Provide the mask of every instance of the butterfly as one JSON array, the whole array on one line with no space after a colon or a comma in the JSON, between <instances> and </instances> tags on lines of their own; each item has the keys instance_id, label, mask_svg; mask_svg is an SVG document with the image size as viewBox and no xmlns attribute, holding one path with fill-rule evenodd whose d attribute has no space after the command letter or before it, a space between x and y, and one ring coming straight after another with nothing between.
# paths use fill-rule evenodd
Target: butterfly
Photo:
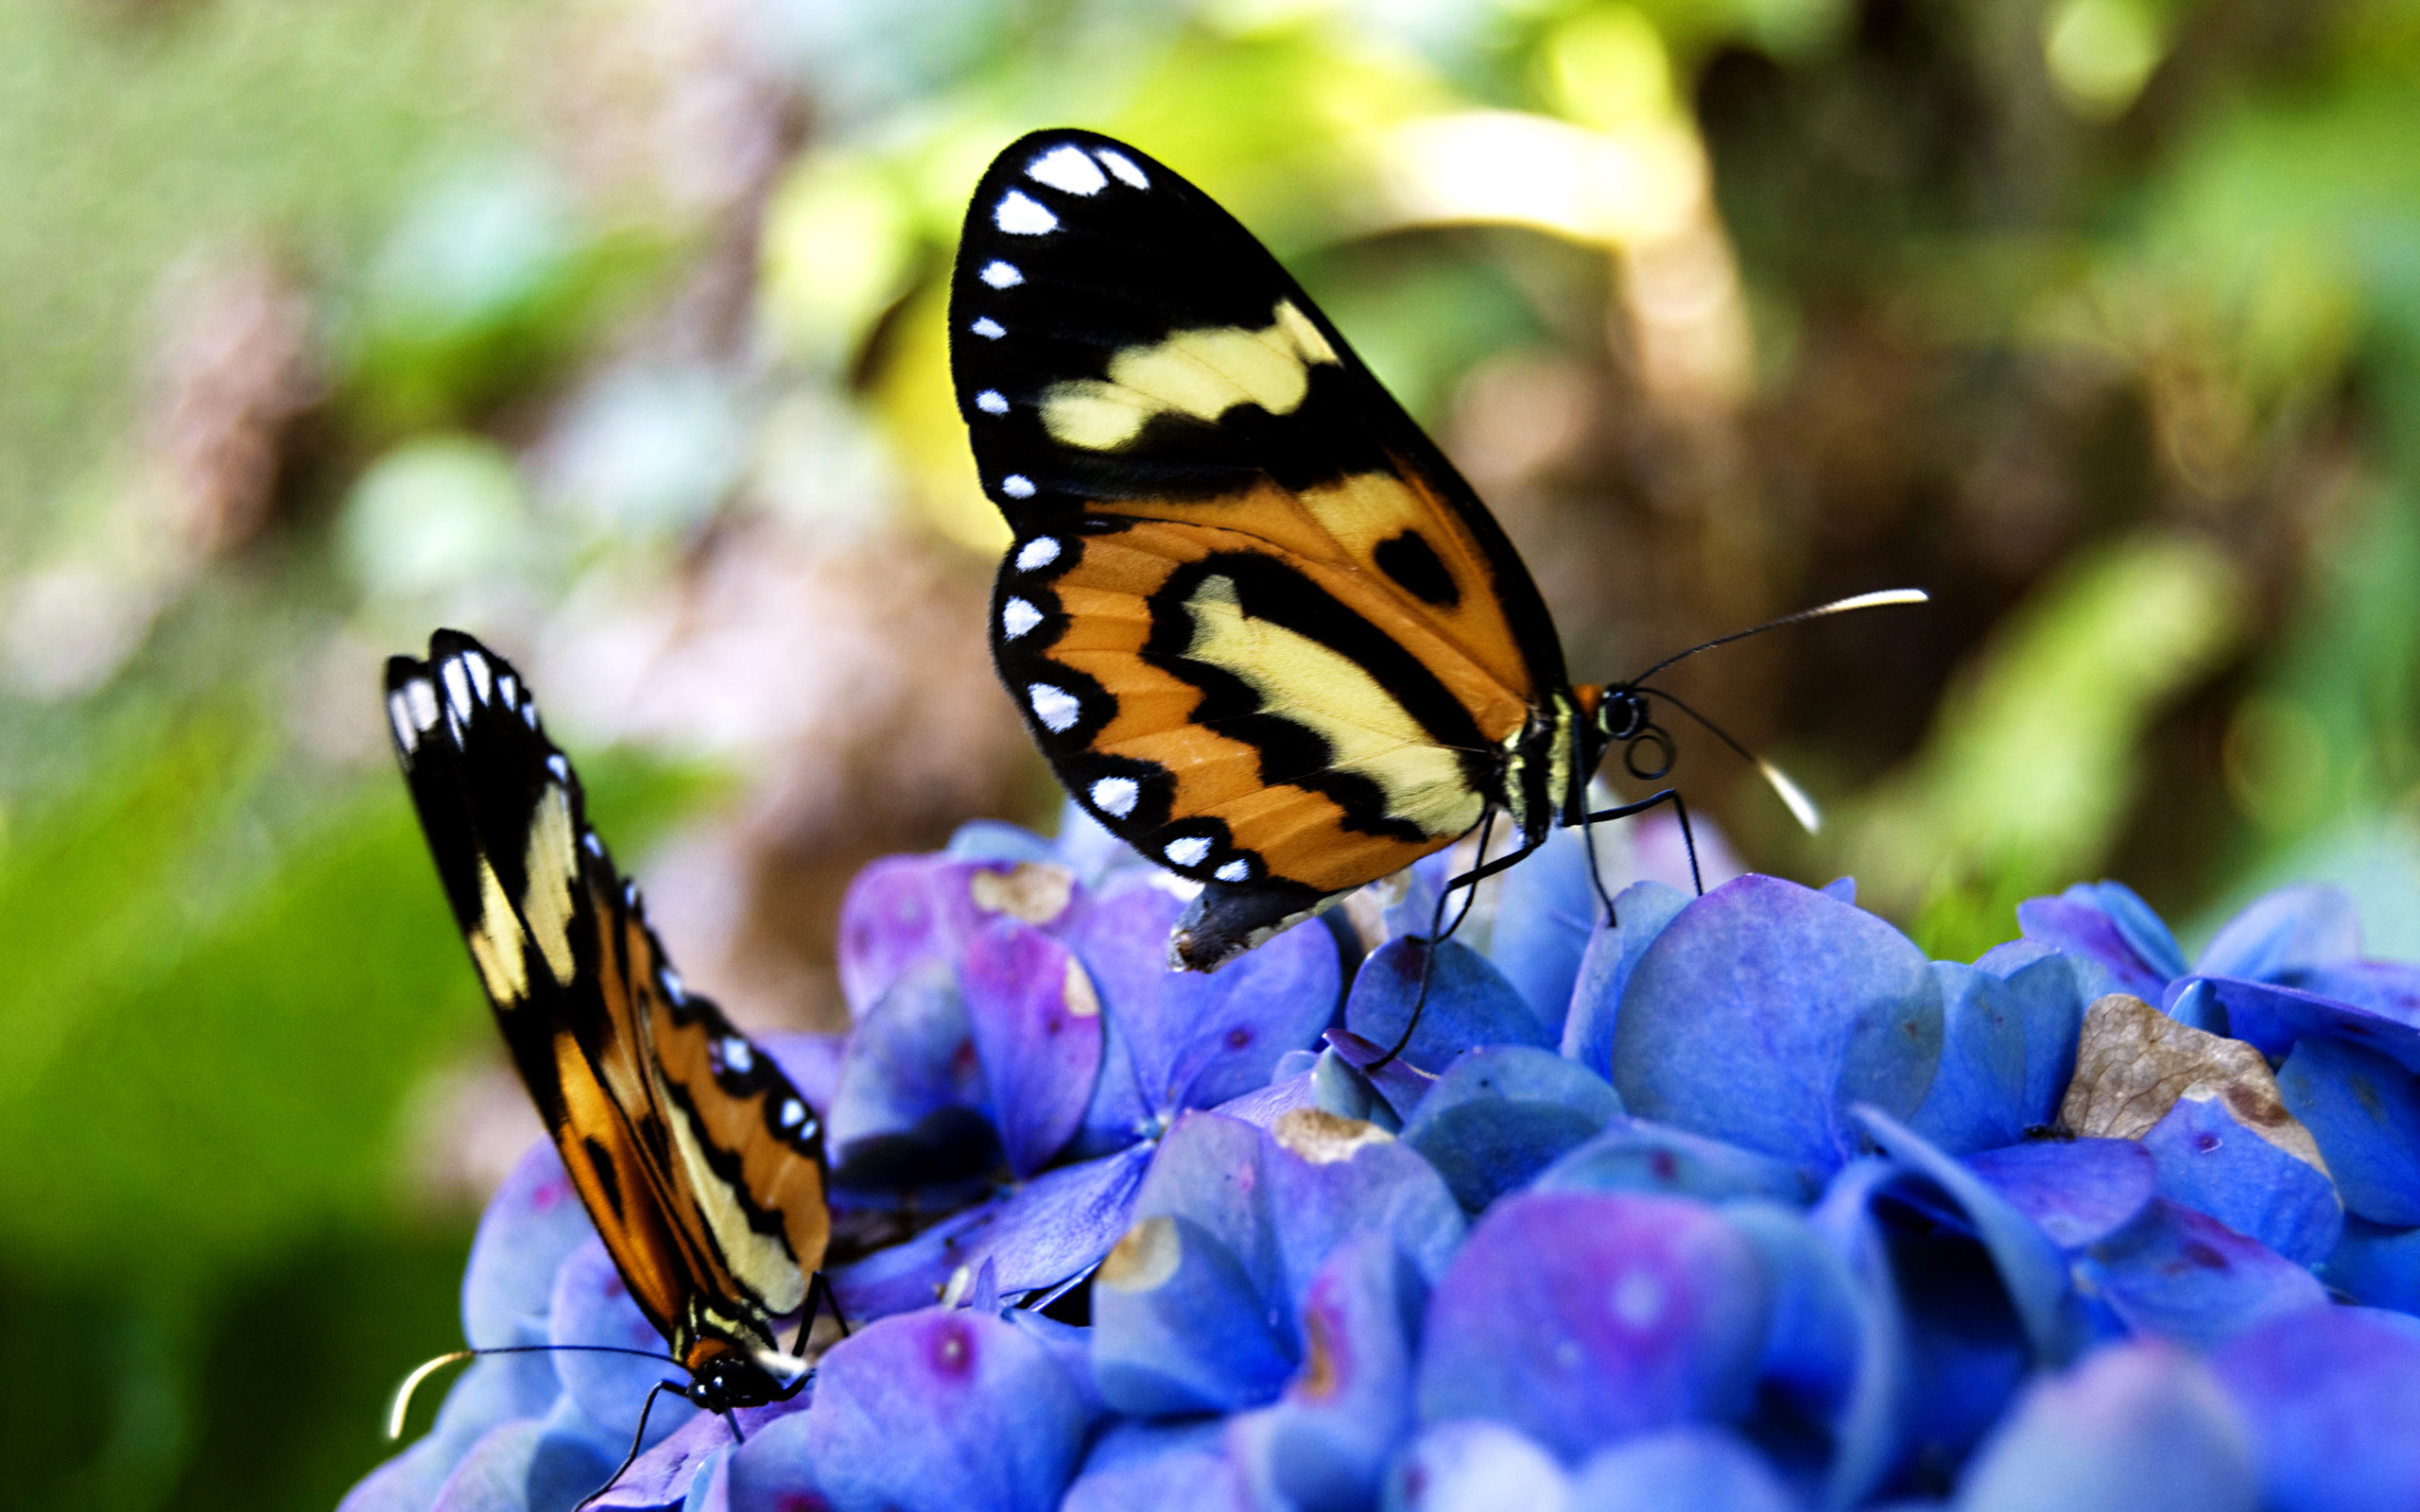
<instances>
[{"instance_id":1,"label":"butterfly","mask_svg":"<svg viewBox=\"0 0 2420 1512\"><path fill-rule=\"evenodd\" d=\"M1210 971L1357 886L1408 866L1504 813L1525 855L1555 828L1637 812L1677 793L1591 815L1588 783L1609 747L1645 741L1651 779L1669 767L1671 742L1651 723L1644 677L1609 688L1570 683L1554 623L1520 556L1476 493L1258 240L1202 192L1136 148L1092 132L1059 129L1026 135L994 159L973 195L951 282L952 377L983 488L1014 532L995 582L989 638L997 669L1041 749L1078 803L1139 852L1202 886L1169 940L1172 965ZM1924 595L1910 589L1844 600L1777 623ZM1774 768L1759 763L1804 818L1814 811Z\"/></svg>"},{"instance_id":2,"label":"butterfly","mask_svg":"<svg viewBox=\"0 0 2420 1512\"><path fill-rule=\"evenodd\" d=\"M448 900L512 1058L631 1296L691 1377L683 1394L716 1414L791 1398L806 1380L805 1362L782 1348L783 1322L830 1296L821 1271L830 1231L821 1122L774 1060L681 980L647 920L637 888L619 873L587 819L583 789L568 759L547 738L526 683L506 661L461 632L438 630L425 662L396 656L386 665L386 699L395 748Z\"/></svg>"}]
</instances>

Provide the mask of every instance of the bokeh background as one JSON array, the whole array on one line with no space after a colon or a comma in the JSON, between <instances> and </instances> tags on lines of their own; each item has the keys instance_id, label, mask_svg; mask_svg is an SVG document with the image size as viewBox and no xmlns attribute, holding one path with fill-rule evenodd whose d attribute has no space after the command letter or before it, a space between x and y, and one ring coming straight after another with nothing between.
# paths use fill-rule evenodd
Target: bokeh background
<instances>
[{"instance_id":1,"label":"bokeh background","mask_svg":"<svg viewBox=\"0 0 2420 1512\"><path fill-rule=\"evenodd\" d=\"M1917 583L1936 603L1775 636L1691 662L1677 686L1797 775L1832 814L1811 839L1711 740L1688 740L1679 775L1752 866L1815 883L1841 873L1938 954L1964 956L2013 932L2012 903L2082 877L2118 875L2187 922L2290 875L2354 886L2380 954L2420 950L2420 8L2398 0L15 0L0 6L0 1469L18 1506L323 1508L379 1456L378 1406L403 1370L458 1339L453 1293L475 1205L535 1125L506 1070L384 746L379 660L457 624L522 662L687 974L756 1026L830 1023L832 913L854 868L981 813L1045 820L1055 798L988 670L980 621L1000 524L977 492L947 388L942 285L964 195L990 154L1028 127L1080 123L1127 136L1206 186L1268 239L1488 497L1541 577L1581 677L1615 678L1684 643L1833 594Z\"/></svg>"}]
</instances>

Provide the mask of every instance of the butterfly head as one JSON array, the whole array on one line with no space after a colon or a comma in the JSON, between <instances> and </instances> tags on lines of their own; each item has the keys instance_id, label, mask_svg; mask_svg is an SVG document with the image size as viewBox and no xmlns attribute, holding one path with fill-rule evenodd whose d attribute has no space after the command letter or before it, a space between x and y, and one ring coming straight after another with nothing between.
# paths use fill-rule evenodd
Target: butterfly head
<instances>
[{"instance_id":1,"label":"butterfly head","mask_svg":"<svg viewBox=\"0 0 2420 1512\"><path fill-rule=\"evenodd\" d=\"M806 1361L773 1351L724 1349L693 1363L692 1379L683 1394L694 1404L717 1416L740 1408L762 1406L793 1398L808 1379Z\"/></svg>"}]
</instances>

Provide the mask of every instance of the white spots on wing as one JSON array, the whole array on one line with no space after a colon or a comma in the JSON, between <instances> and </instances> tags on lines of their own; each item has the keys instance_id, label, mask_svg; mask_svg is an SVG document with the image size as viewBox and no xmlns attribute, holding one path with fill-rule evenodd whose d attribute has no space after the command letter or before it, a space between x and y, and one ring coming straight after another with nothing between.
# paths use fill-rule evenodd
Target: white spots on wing
<instances>
[{"instance_id":1,"label":"white spots on wing","mask_svg":"<svg viewBox=\"0 0 2420 1512\"><path fill-rule=\"evenodd\" d=\"M1011 597L1002 605L1001 623L1004 638L1013 640L1025 635L1040 623L1044 616L1034 605L1022 597Z\"/></svg>"},{"instance_id":2,"label":"white spots on wing","mask_svg":"<svg viewBox=\"0 0 2420 1512\"><path fill-rule=\"evenodd\" d=\"M1196 867L1208 858L1211 849L1211 840L1201 835L1188 835L1170 842L1164 849L1164 854L1170 863L1182 867Z\"/></svg>"},{"instance_id":3,"label":"white spots on wing","mask_svg":"<svg viewBox=\"0 0 2420 1512\"><path fill-rule=\"evenodd\" d=\"M1053 537L1037 537L1027 542L1019 551L1015 559L1016 568L1022 572L1034 572L1057 560L1061 553L1061 543Z\"/></svg>"},{"instance_id":4,"label":"white spots on wing","mask_svg":"<svg viewBox=\"0 0 2420 1512\"><path fill-rule=\"evenodd\" d=\"M605 858L606 853L601 839L591 830L583 833L581 839L583 849L592 856L601 861Z\"/></svg>"},{"instance_id":5,"label":"white spots on wing","mask_svg":"<svg viewBox=\"0 0 2420 1512\"><path fill-rule=\"evenodd\" d=\"M666 964L659 969L659 982L666 996L676 1004L686 1004L687 998L684 982L678 972Z\"/></svg>"},{"instance_id":6,"label":"white spots on wing","mask_svg":"<svg viewBox=\"0 0 2420 1512\"><path fill-rule=\"evenodd\" d=\"M1150 188L1150 180L1143 171L1124 154L1109 148L1097 148L1094 155L1120 180L1138 190Z\"/></svg>"},{"instance_id":7,"label":"white spots on wing","mask_svg":"<svg viewBox=\"0 0 2420 1512\"><path fill-rule=\"evenodd\" d=\"M1022 500L1032 497L1036 490L1034 484L1025 475L1012 473L1003 477L1000 484L1001 490L1011 498Z\"/></svg>"},{"instance_id":8,"label":"white spots on wing","mask_svg":"<svg viewBox=\"0 0 2420 1512\"><path fill-rule=\"evenodd\" d=\"M399 688L389 695L387 701L390 723L399 748L407 756L415 753L420 734L413 722L406 688Z\"/></svg>"},{"instance_id":9,"label":"white spots on wing","mask_svg":"<svg viewBox=\"0 0 2420 1512\"><path fill-rule=\"evenodd\" d=\"M986 264L978 275L983 283L995 289L1004 289L1020 284L1025 281L1020 268L1005 261L995 259Z\"/></svg>"},{"instance_id":10,"label":"white spots on wing","mask_svg":"<svg viewBox=\"0 0 2420 1512\"><path fill-rule=\"evenodd\" d=\"M513 674L507 672L498 677L497 685L501 699L507 706L517 706L520 701L520 694L518 681Z\"/></svg>"},{"instance_id":11,"label":"white spots on wing","mask_svg":"<svg viewBox=\"0 0 2420 1512\"><path fill-rule=\"evenodd\" d=\"M1080 148L1072 145L1061 145L1039 156L1027 168L1028 176L1038 181L1075 195L1090 197L1105 186L1107 180L1098 165Z\"/></svg>"},{"instance_id":12,"label":"white spots on wing","mask_svg":"<svg viewBox=\"0 0 2420 1512\"><path fill-rule=\"evenodd\" d=\"M720 1055L724 1065L735 1074L744 1075L752 1071L754 1062L752 1046L742 1036L729 1035L720 1041Z\"/></svg>"},{"instance_id":13,"label":"white spots on wing","mask_svg":"<svg viewBox=\"0 0 2420 1512\"><path fill-rule=\"evenodd\" d=\"M777 1115L778 1125L785 1129L794 1129L805 1120L805 1110L803 1102L795 1097L789 1097L782 1103Z\"/></svg>"},{"instance_id":14,"label":"white spots on wing","mask_svg":"<svg viewBox=\"0 0 2420 1512\"><path fill-rule=\"evenodd\" d=\"M441 715L434 685L425 678L417 678L405 684L401 691L412 726L418 732L424 734L435 727Z\"/></svg>"},{"instance_id":15,"label":"white spots on wing","mask_svg":"<svg viewBox=\"0 0 2420 1512\"><path fill-rule=\"evenodd\" d=\"M1041 235L1055 231L1059 225L1058 217L1046 207L1020 190L1011 189L999 200L994 213L994 225L1004 232L1021 235Z\"/></svg>"},{"instance_id":16,"label":"white spots on wing","mask_svg":"<svg viewBox=\"0 0 2420 1512\"><path fill-rule=\"evenodd\" d=\"M1002 415L1008 412L1010 404L998 390L987 389L978 393L976 397L977 407L986 413L994 415Z\"/></svg>"},{"instance_id":17,"label":"white spots on wing","mask_svg":"<svg viewBox=\"0 0 2420 1512\"><path fill-rule=\"evenodd\" d=\"M1075 726L1080 716L1080 702L1075 696L1055 685L1038 682L1029 685L1028 691L1030 707L1043 725L1055 733L1063 733Z\"/></svg>"},{"instance_id":18,"label":"white spots on wing","mask_svg":"<svg viewBox=\"0 0 2420 1512\"><path fill-rule=\"evenodd\" d=\"M492 697L493 671L485 658L476 651L465 651L460 659L467 669L480 703L485 704Z\"/></svg>"},{"instance_id":19,"label":"white spots on wing","mask_svg":"<svg viewBox=\"0 0 2420 1512\"><path fill-rule=\"evenodd\" d=\"M559 752L549 754L546 760L546 765L550 773L560 782L568 783L571 777L570 768L566 759Z\"/></svg>"},{"instance_id":20,"label":"white spots on wing","mask_svg":"<svg viewBox=\"0 0 2420 1512\"><path fill-rule=\"evenodd\" d=\"M1227 863L1217 868L1213 874L1216 879L1228 884L1239 884L1249 881L1251 877L1251 867L1247 861L1237 859Z\"/></svg>"},{"instance_id":21,"label":"white spots on wing","mask_svg":"<svg viewBox=\"0 0 2420 1512\"><path fill-rule=\"evenodd\" d=\"M460 659L457 658L446 662L441 670L441 676L445 685L448 704L458 719L466 721L473 711L473 698L466 671Z\"/></svg>"},{"instance_id":22,"label":"white spots on wing","mask_svg":"<svg viewBox=\"0 0 2420 1512\"><path fill-rule=\"evenodd\" d=\"M526 725L533 731L539 730L539 717L534 702L525 700L520 707L520 712Z\"/></svg>"},{"instance_id":23,"label":"white spots on wing","mask_svg":"<svg viewBox=\"0 0 2420 1512\"><path fill-rule=\"evenodd\" d=\"M972 322L970 329L973 333L987 339L996 340L1005 335L1005 330L999 323L988 317L981 317Z\"/></svg>"},{"instance_id":24,"label":"white spots on wing","mask_svg":"<svg viewBox=\"0 0 2420 1512\"><path fill-rule=\"evenodd\" d=\"M1089 790L1092 800L1098 809L1116 817L1125 817L1132 813L1139 796L1139 786L1134 779L1123 777L1110 777L1098 780Z\"/></svg>"}]
</instances>

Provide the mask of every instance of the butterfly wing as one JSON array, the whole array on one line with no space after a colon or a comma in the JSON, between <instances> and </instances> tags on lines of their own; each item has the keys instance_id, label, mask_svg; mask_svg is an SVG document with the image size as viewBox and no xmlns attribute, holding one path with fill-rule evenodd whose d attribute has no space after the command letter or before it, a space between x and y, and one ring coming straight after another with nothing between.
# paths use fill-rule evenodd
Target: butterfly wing
<instances>
[{"instance_id":1,"label":"butterfly wing","mask_svg":"<svg viewBox=\"0 0 2420 1512\"><path fill-rule=\"evenodd\" d=\"M1551 619L1517 554L1471 490L1267 250L1210 198L1142 152L1088 132L1031 134L1000 154L975 193L953 281L953 374L984 486L1016 532L994 597L994 656L1038 742L1078 800L1142 852L1206 885L1179 954L1187 965L1213 966L1327 897L1397 868L1465 833L1500 791L1504 747L1565 679Z\"/></svg>"},{"instance_id":2,"label":"butterfly wing","mask_svg":"<svg viewBox=\"0 0 2420 1512\"><path fill-rule=\"evenodd\" d=\"M772 1059L737 1032L709 1001L687 992L647 923L636 889L621 877L589 824L578 774L544 734L526 686L510 665L465 635L438 631L426 663L398 657L388 663L388 702L398 756L452 907L511 1055L634 1300L692 1368L716 1352L773 1348L776 1319L801 1309L828 1236L821 1124Z\"/></svg>"}]
</instances>

